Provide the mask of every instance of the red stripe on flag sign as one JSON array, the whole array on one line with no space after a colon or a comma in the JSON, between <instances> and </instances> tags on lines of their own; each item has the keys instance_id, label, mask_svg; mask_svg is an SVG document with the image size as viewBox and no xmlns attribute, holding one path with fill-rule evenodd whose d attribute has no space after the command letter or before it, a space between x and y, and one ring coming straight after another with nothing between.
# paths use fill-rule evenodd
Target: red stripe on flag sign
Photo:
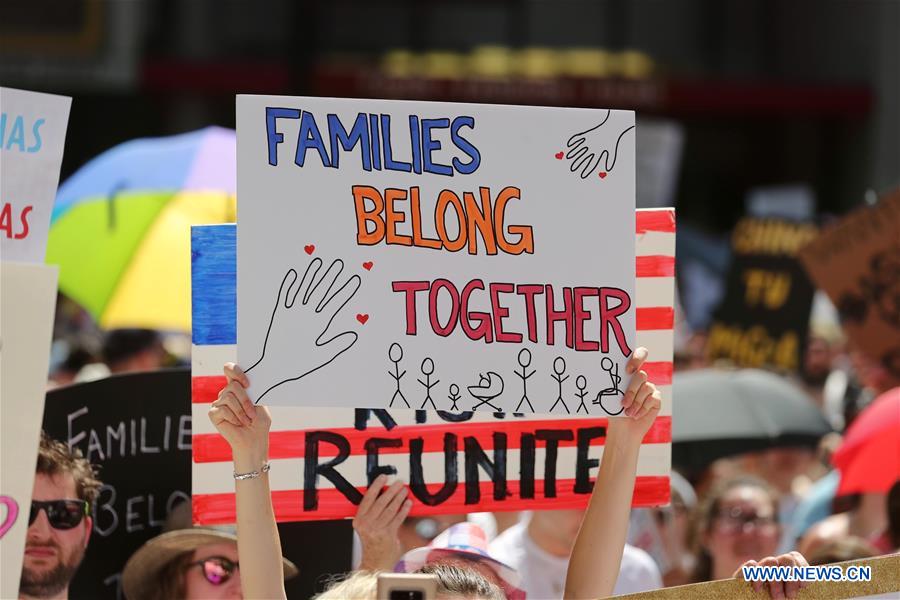
<instances>
[{"instance_id":1,"label":"red stripe on flag sign","mask_svg":"<svg viewBox=\"0 0 900 600\"><path fill-rule=\"evenodd\" d=\"M674 307L666 306L658 307L636 308L636 328L639 331L656 330L668 330L673 329L674 321Z\"/></svg>"},{"instance_id":2,"label":"red stripe on flag sign","mask_svg":"<svg viewBox=\"0 0 900 600\"><path fill-rule=\"evenodd\" d=\"M572 440L558 440L558 447L577 447L577 430L607 427L607 419L578 419L540 420L518 420L426 425L399 426L389 431L382 428L359 430L351 427L328 429L329 432L343 437L349 444L350 455L367 455L366 442L373 438L402 441L402 445L394 447L385 446L378 449L381 455L409 453L409 439L423 439L423 453L442 453L444 449L444 433L454 432L466 438L474 438L484 451L494 449L493 433L500 432L507 434L507 450L520 449L522 445L522 435L531 434L540 429L573 431ZM269 459L292 459L305 457L306 432L316 430L272 430L269 436ZM230 448L226 441L218 434L194 434L193 439L193 460L197 463L225 462L232 460ZM656 419L643 440L642 444L671 443L671 416L661 416ZM338 456L337 448L332 444L325 443L318 446L318 456L323 458ZM605 444L605 434L590 439L589 446L599 446ZM538 440L536 446L541 447L545 444ZM460 451L463 446L461 440L458 445Z\"/></svg>"},{"instance_id":3,"label":"red stripe on flag sign","mask_svg":"<svg viewBox=\"0 0 900 600\"><path fill-rule=\"evenodd\" d=\"M590 494L577 494L573 491L575 479L561 479L556 481L556 497L544 498L543 480L535 480L535 498L523 499L519 497L519 481L507 481L508 494L506 500L498 501L493 500L494 483L487 481L479 482L480 493L483 504L465 504L465 484L459 483L454 492L447 500L435 506L428 506L414 498L410 516L461 513L483 510L503 511L584 508ZM331 488L316 491L318 508L314 511L303 511L303 490L281 490L272 492L272 500L276 518L278 522L292 521L338 519L355 516L356 508L339 490ZM194 523L203 525L228 524L235 522L235 495L231 493L217 494L194 494L192 500ZM666 504L669 500L669 476L637 476L631 506L653 506ZM428 492L437 492L444 484L428 484ZM359 492L364 492L366 488L358 487Z\"/></svg>"},{"instance_id":4,"label":"red stripe on flag sign","mask_svg":"<svg viewBox=\"0 0 900 600\"><path fill-rule=\"evenodd\" d=\"M665 385L671 385L673 372L673 363L670 361L661 361L659 362L645 362L641 368L648 374L648 380L658 386Z\"/></svg>"},{"instance_id":5,"label":"red stripe on flag sign","mask_svg":"<svg viewBox=\"0 0 900 600\"><path fill-rule=\"evenodd\" d=\"M217 399L219 391L225 387L226 383L226 379L224 375L218 375L214 376L194 376L191 383L192 391L192 403L211 403Z\"/></svg>"},{"instance_id":6,"label":"red stripe on flag sign","mask_svg":"<svg viewBox=\"0 0 900 600\"><path fill-rule=\"evenodd\" d=\"M649 231L669 233L675 233L676 227L674 211L670 210L638 210L636 213L636 234L643 234Z\"/></svg>"},{"instance_id":7,"label":"red stripe on flag sign","mask_svg":"<svg viewBox=\"0 0 900 600\"><path fill-rule=\"evenodd\" d=\"M670 277L674 276L675 270L675 257L666 255L650 255L646 256L636 256L636 277Z\"/></svg>"}]
</instances>

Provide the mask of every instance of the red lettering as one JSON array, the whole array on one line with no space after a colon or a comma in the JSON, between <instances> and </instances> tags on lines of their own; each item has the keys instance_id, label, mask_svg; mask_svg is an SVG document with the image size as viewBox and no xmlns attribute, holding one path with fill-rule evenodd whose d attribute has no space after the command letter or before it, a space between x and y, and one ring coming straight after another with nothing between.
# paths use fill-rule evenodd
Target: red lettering
<instances>
[{"instance_id":1,"label":"red lettering","mask_svg":"<svg viewBox=\"0 0 900 600\"><path fill-rule=\"evenodd\" d=\"M469 280L461 291L452 281L442 278L432 281L400 281L391 283L393 291L405 293L406 335L417 335L416 292L428 291L428 319L435 334L444 337L452 335L458 323L466 337L474 341L482 340L486 343L520 343L525 339L521 329L527 328L527 338L533 343L539 343L537 311L537 297L543 293L546 327L545 344L552 346L556 344L557 325L562 323L565 329L564 345L577 351L609 353L610 328L624 357L631 353L619 318L631 308L631 300L626 292L617 288L575 287L562 287L562 307L556 307L553 285L522 284L517 286L511 283L493 282L487 285L480 279ZM599 306L600 337L599 341L585 337L585 328L595 314L585 308L585 298L597 297ZM476 290L488 291L490 308L488 312L469 310L471 297ZM517 310L515 325L509 325L510 312L509 299L503 299L502 294L517 294L525 311ZM441 296L442 291L449 296L449 305ZM618 303L611 307L610 299L617 299ZM520 323L523 316L526 323Z\"/></svg>"},{"instance_id":2,"label":"red lettering","mask_svg":"<svg viewBox=\"0 0 900 600\"><path fill-rule=\"evenodd\" d=\"M29 225L27 220L27 216L33 209L31 205L25 207L20 215L21 220L23 228L19 234L15 235L15 239L21 239L26 238L29 232Z\"/></svg>"},{"instance_id":3,"label":"red lettering","mask_svg":"<svg viewBox=\"0 0 900 600\"><path fill-rule=\"evenodd\" d=\"M599 295L600 291L596 288L582 287L576 287L574 290L574 319L575 349L578 351L597 351L599 347L597 341L584 339L584 322L591 318L590 312L584 308L584 298L586 297Z\"/></svg>"},{"instance_id":4,"label":"red lettering","mask_svg":"<svg viewBox=\"0 0 900 600\"><path fill-rule=\"evenodd\" d=\"M499 293L513 293L515 289L512 283L491 283L489 287L493 314L494 331L495 337L498 342L519 343L522 341L522 335L518 333L508 333L503 330L503 319L509 316L509 309L500 304Z\"/></svg>"},{"instance_id":5,"label":"red lettering","mask_svg":"<svg viewBox=\"0 0 900 600\"><path fill-rule=\"evenodd\" d=\"M11 214L12 212L12 208L11 204L5 203L0 214L0 230L4 231L8 239L13 237L12 218Z\"/></svg>"},{"instance_id":6,"label":"red lettering","mask_svg":"<svg viewBox=\"0 0 900 600\"><path fill-rule=\"evenodd\" d=\"M612 327L617 343L624 356L630 356L631 350L627 344L622 326L618 321L618 317L626 312L631 307L631 300L625 291L617 288L601 288L599 297L600 311L600 340L601 352L608 353L608 328ZM610 308L608 304L608 298L615 298L619 300L618 306Z\"/></svg>"},{"instance_id":7,"label":"red lettering","mask_svg":"<svg viewBox=\"0 0 900 600\"><path fill-rule=\"evenodd\" d=\"M574 348L574 334L573 330L574 322L574 317L572 303L572 288L564 287L563 290L564 308L560 311L554 310L553 291L553 287L548 283L545 287L546 316L547 332L547 341L548 345L554 345L555 341L555 326L556 322L561 321L565 324L565 333L566 345L570 348Z\"/></svg>"},{"instance_id":8,"label":"red lettering","mask_svg":"<svg viewBox=\"0 0 900 600\"><path fill-rule=\"evenodd\" d=\"M476 289L484 290L484 283L480 280L472 280L464 287L461 300L462 304L461 313L461 326L467 337L473 340L484 339L486 343L493 343L490 314L483 312L468 312L468 301L472 291ZM472 326L472 320L478 323L477 327Z\"/></svg>"},{"instance_id":9,"label":"red lettering","mask_svg":"<svg viewBox=\"0 0 900 600\"><path fill-rule=\"evenodd\" d=\"M433 282L429 295L429 315L432 328L435 333L441 336L446 337L450 335L455 328L456 323L459 316L460 306L460 299L459 294L455 286L449 281L445 279L438 279ZM441 326L438 319L438 295L441 289L446 289L450 295L451 301L451 308L450 317L445 326Z\"/></svg>"},{"instance_id":10,"label":"red lettering","mask_svg":"<svg viewBox=\"0 0 900 600\"><path fill-rule=\"evenodd\" d=\"M392 288L394 292L405 292L406 323L407 321L406 335L416 335L416 314L415 293L429 289L429 284L426 280L416 282L392 282Z\"/></svg>"},{"instance_id":11,"label":"red lettering","mask_svg":"<svg viewBox=\"0 0 900 600\"><path fill-rule=\"evenodd\" d=\"M526 312L526 316L529 340L535 343L538 341L537 334L537 327L535 307L535 302L534 298L536 294L541 294L545 291L542 285L530 284L517 285L517 294L524 296Z\"/></svg>"}]
</instances>

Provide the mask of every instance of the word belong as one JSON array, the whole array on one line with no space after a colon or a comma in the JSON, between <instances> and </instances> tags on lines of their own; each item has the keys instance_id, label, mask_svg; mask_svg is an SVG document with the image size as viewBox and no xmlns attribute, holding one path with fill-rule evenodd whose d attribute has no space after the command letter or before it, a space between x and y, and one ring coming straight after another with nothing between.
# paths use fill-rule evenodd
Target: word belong
<instances>
[{"instance_id":1,"label":"word belong","mask_svg":"<svg viewBox=\"0 0 900 600\"><path fill-rule=\"evenodd\" d=\"M422 214L418 186L407 189L387 188L383 194L371 186L355 185L352 190L357 221L357 244L362 245L373 245L383 242L389 245L399 245L459 252L465 247L470 255L478 254L478 238L487 255L497 255L498 249L508 254L517 255L523 253L534 254L534 243L532 227L523 225L504 225L508 201L521 199L521 190L511 186L504 187L492 201L491 188L480 186L477 199L473 192L463 192L461 200L457 193L447 189L441 191L438 195L433 215L436 238L427 237L423 232ZM398 225L406 223L406 211L395 203L406 203L408 198L411 235L398 234ZM450 233L446 222L448 211L455 217L455 235ZM512 241L507 236L515 236Z\"/></svg>"}]
</instances>

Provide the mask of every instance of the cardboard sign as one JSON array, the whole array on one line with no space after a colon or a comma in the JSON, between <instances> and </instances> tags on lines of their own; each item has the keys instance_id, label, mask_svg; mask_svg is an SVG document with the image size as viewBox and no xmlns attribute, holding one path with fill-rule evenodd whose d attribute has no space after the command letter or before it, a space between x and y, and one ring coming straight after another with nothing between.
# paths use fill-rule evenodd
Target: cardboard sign
<instances>
[{"instance_id":1,"label":"cardboard sign","mask_svg":"<svg viewBox=\"0 0 900 600\"><path fill-rule=\"evenodd\" d=\"M827 293L838 310L845 330L856 345L894 375L900 378L900 188L883 197L875 206L858 209L825 231L800 251L800 257L812 280Z\"/></svg>"},{"instance_id":2,"label":"cardboard sign","mask_svg":"<svg viewBox=\"0 0 900 600\"><path fill-rule=\"evenodd\" d=\"M409 483L413 497L413 515L485 511L583 507L588 498L605 441L606 418L579 419L562 413L529 420L521 414L473 412L459 401L454 410L363 409L272 406L273 423L270 438L271 483L276 517L279 521L344 518L354 516L362 491L380 472L395 473ZM228 445L209 422L206 412L225 383L221 365L236 358L236 227L225 225L192 228L192 299L193 303L192 394L194 419L193 458L194 519L201 523L226 523L235 521L231 455ZM639 507L668 503L671 444L674 265L675 221L672 209L637 211L636 233L638 278L636 288L637 344L649 348L651 362L644 364L650 378L662 390L663 402L661 413L645 439L639 459L634 504ZM594 397L574 390L565 399L573 413Z\"/></svg>"},{"instance_id":3,"label":"cardboard sign","mask_svg":"<svg viewBox=\"0 0 900 600\"><path fill-rule=\"evenodd\" d=\"M51 214L57 190L71 100L67 97L0 87L0 164L2 168L0 179L0 252L4 261L43 263Z\"/></svg>"},{"instance_id":4,"label":"cardboard sign","mask_svg":"<svg viewBox=\"0 0 900 600\"><path fill-rule=\"evenodd\" d=\"M900 590L900 555L894 554L859 560L809 567L822 581L808 581L797 593L798 600L838 600L848 598L859 600L871 599L885 600L895 598ZM623 600L680 600L684 599L715 600L726 598L733 600L759 600L768 596L767 591L756 592L750 583L739 579L726 579L672 587L615 597ZM868 581L859 580L868 574ZM847 567L856 567L851 572ZM809 576L806 572L799 575Z\"/></svg>"},{"instance_id":5,"label":"cardboard sign","mask_svg":"<svg viewBox=\"0 0 900 600\"><path fill-rule=\"evenodd\" d=\"M576 382L601 402L587 402L581 414L617 413L626 361L634 345L634 261L635 162L634 113L619 111L290 97L238 96L238 357L252 375L251 397L268 405L452 409L454 400L465 410L576 414L562 401L576 391Z\"/></svg>"},{"instance_id":6,"label":"cardboard sign","mask_svg":"<svg viewBox=\"0 0 900 600\"><path fill-rule=\"evenodd\" d=\"M757 218L745 217L736 226L732 235L732 262L727 276L725 297L716 312L709 330L707 353L711 360L725 359L736 366L755 368L770 367L786 371L796 371L801 368L814 289L797 257L798 249L816 236L817 228L812 223L800 223L774 218Z\"/></svg>"},{"instance_id":7,"label":"cardboard sign","mask_svg":"<svg viewBox=\"0 0 900 600\"><path fill-rule=\"evenodd\" d=\"M69 588L72 598L122 599L121 571L129 557L146 541L160 533L170 509L189 498L191 491L190 458L192 429L190 405L190 373L186 368L163 371L122 375L52 390L47 395L44 428L51 436L78 448L99 470L103 486L97 503L93 508L94 528L84 560ZM315 578L322 573L338 573L349 569L351 534L347 523L293 523L279 526L280 534L287 556L301 567L301 575L287 585L290 596L308 598L317 590ZM322 540L313 547L307 543L309 539Z\"/></svg>"},{"instance_id":8,"label":"cardboard sign","mask_svg":"<svg viewBox=\"0 0 900 600\"><path fill-rule=\"evenodd\" d=\"M56 267L2 262L0 266L0 598L17 598L35 471L35 459L38 448L46 385L56 297L58 271Z\"/></svg>"}]
</instances>

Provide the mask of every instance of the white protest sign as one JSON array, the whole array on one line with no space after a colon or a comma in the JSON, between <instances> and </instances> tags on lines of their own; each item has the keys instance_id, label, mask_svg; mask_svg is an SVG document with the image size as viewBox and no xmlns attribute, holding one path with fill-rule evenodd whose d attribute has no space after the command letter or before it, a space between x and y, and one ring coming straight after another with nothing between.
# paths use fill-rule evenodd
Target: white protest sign
<instances>
[{"instance_id":1,"label":"white protest sign","mask_svg":"<svg viewBox=\"0 0 900 600\"><path fill-rule=\"evenodd\" d=\"M49 225L57 190L71 100L67 97L0 87L0 252L3 260L44 263Z\"/></svg>"},{"instance_id":2,"label":"white protest sign","mask_svg":"<svg viewBox=\"0 0 900 600\"><path fill-rule=\"evenodd\" d=\"M45 395L57 284L58 269L54 266L34 265L4 262L0 263L0 598L17 598L25 542Z\"/></svg>"},{"instance_id":3,"label":"white protest sign","mask_svg":"<svg viewBox=\"0 0 900 600\"><path fill-rule=\"evenodd\" d=\"M270 405L419 408L545 413L617 414L627 358L634 346L635 218L634 113L622 111L287 97L239 96L237 102L238 168L238 359L252 374L251 396ZM580 393L582 402L572 403L573 393Z\"/></svg>"}]
</instances>

